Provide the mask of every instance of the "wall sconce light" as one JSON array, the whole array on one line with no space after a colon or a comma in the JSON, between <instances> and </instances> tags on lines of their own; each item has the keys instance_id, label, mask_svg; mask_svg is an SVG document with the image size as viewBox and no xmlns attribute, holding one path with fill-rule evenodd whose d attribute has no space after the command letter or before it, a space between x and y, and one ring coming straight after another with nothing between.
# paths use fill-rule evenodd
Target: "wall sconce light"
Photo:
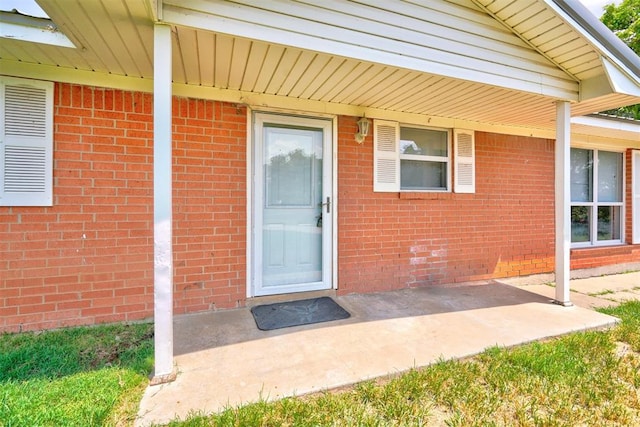
<instances>
[{"instance_id":1,"label":"wall sconce light","mask_svg":"<svg viewBox=\"0 0 640 427\"><path fill-rule=\"evenodd\" d=\"M362 144L367 135L368 135L370 123L370 120L363 116L363 117L358 120L357 123L358 129L358 133L355 134L355 140L358 144Z\"/></svg>"}]
</instances>

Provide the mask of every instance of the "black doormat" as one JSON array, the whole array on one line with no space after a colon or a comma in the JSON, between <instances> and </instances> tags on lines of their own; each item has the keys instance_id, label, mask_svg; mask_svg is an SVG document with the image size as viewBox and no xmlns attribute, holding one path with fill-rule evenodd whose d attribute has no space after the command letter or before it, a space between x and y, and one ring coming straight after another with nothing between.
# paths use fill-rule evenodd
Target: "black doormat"
<instances>
[{"instance_id":1,"label":"black doormat","mask_svg":"<svg viewBox=\"0 0 640 427\"><path fill-rule=\"evenodd\" d=\"M350 314L329 297L316 298L255 306L250 309L259 330L270 330L302 325L324 322L349 318Z\"/></svg>"}]
</instances>

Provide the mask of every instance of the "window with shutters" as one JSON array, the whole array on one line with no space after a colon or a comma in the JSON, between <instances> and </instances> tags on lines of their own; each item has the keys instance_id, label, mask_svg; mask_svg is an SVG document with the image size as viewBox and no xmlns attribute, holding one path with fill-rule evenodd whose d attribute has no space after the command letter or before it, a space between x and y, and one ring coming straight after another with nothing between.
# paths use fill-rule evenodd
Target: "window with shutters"
<instances>
[{"instance_id":1,"label":"window with shutters","mask_svg":"<svg viewBox=\"0 0 640 427\"><path fill-rule=\"evenodd\" d=\"M406 125L391 121L375 120L374 125L374 191L382 192L415 191L425 191L444 192L451 191L452 173L453 162L453 172L454 192L475 193L474 141L473 131L440 129ZM453 155L450 147L453 136Z\"/></svg>"},{"instance_id":2,"label":"window with shutters","mask_svg":"<svg viewBox=\"0 0 640 427\"><path fill-rule=\"evenodd\" d=\"M53 125L53 83L23 79L0 77L0 206L52 206Z\"/></svg>"},{"instance_id":3,"label":"window with shutters","mask_svg":"<svg viewBox=\"0 0 640 427\"><path fill-rule=\"evenodd\" d=\"M589 246L601 244L622 243L622 233L624 206L623 180L624 174L624 154L620 152L575 148L571 148L571 238L573 246Z\"/></svg>"}]
</instances>

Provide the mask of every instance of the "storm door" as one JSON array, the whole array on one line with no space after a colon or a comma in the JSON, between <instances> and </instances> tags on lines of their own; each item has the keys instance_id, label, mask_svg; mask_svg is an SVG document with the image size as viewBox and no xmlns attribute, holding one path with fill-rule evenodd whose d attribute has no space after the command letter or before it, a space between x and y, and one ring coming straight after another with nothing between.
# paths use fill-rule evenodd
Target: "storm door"
<instances>
[{"instance_id":1,"label":"storm door","mask_svg":"<svg viewBox=\"0 0 640 427\"><path fill-rule=\"evenodd\" d=\"M254 145L253 256L253 288L255 296L318 290L331 288L332 207L332 185L331 122L326 120L262 113L255 113Z\"/></svg>"}]
</instances>

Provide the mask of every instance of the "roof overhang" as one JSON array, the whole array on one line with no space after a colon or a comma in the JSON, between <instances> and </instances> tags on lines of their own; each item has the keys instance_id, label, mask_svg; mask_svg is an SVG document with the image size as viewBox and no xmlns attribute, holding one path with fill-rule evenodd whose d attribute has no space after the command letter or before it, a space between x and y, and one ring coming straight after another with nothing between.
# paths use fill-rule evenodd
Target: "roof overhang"
<instances>
[{"instance_id":1,"label":"roof overhang","mask_svg":"<svg viewBox=\"0 0 640 427\"><path fill-rule=\"evenodd\" d=\"M106 0L83 0L82 7L66 7L57 0L37 0L44 10L80 49L69 49L6 39L0 46L0 68L14 75L149 91L153 77L153 24L159 20L172 26L174 93L276 108L388 117L404 117L426 123L446 123L511 128L553 130L556 101L571 101L573 116L582 115L640 102L640 81L627 61L613 51L614 43L606 43L583 28L571 13L548 0L514 0L507 3L476 0L449 2L387 1L383 2L331 1L262 2L255 0L132 0L125 3Z\"/></svg>"}]
</instances>

